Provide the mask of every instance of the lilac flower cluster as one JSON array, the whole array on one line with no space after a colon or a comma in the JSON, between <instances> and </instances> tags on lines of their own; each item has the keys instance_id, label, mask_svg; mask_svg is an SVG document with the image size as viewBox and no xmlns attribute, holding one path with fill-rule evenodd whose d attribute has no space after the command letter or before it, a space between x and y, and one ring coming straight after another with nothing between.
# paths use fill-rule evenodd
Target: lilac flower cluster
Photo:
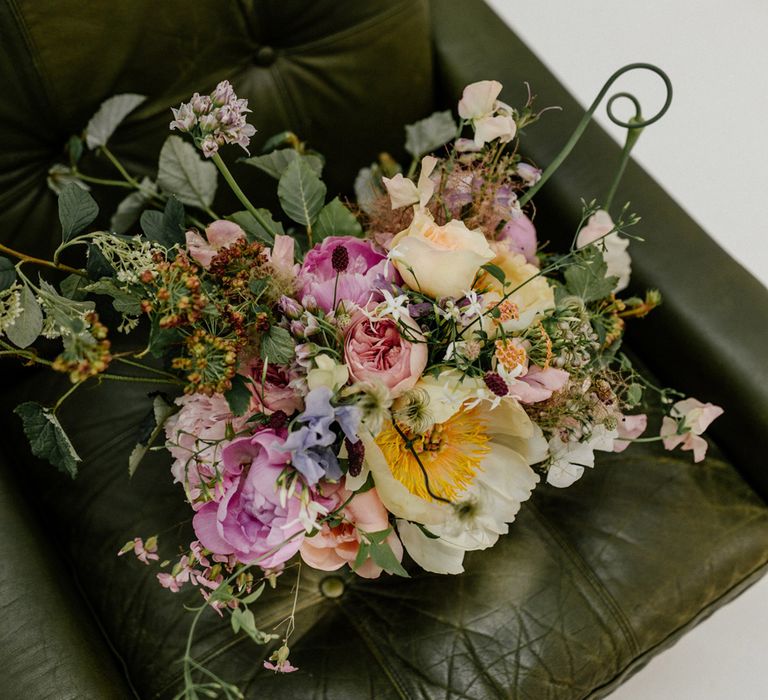
<instances>
[{"instance_id":1,"label":"lilac flower cluster","mask_svg":"<svg viewBox=\"0 0 768 700\"><path fill-rule=\"evenodd\" d=\"M170 124L170 130L176 129L192 135L197 146L202 150L204 155L209 158L216 154L220 146L227 144L238 144L248 153L247 147L256 130L252 125L247 124L245 115L250 112L247 99L239 99L228 81L224 80L218 84L215 90L209 95L194 94L189 103L181 103L179 108L171 109L175 118Z\"/></svg>"}]
</instances>

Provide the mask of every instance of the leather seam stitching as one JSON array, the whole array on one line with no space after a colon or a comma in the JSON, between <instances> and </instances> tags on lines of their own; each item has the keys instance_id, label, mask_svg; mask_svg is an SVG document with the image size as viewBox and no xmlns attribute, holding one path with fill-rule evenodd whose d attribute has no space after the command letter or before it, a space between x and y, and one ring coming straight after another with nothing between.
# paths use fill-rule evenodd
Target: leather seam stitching
<instances>
[{"instance_id":1,"label":"leather seam stitching","mask_svg":"<svg viewBox=\"0 0 768 700\"><path fill-rule=\"evenodd\" d=\"M603 584L580 553L565 540L554 524L550 522L535 504L529 503L530 508L536 518L562 550L576 566L583 577L597 594L608 611L619 625L632 654L636 657L640 652L640 647L630 623L613 596Z\"/></svg>"}]
</instances>

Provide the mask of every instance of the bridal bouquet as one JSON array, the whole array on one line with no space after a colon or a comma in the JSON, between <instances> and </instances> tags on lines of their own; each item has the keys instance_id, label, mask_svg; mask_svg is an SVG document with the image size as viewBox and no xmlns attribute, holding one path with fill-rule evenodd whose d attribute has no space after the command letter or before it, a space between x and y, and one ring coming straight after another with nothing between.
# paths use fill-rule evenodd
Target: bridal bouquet
<instances>
[{"instance_id":1,"label":"bridal bouquet","mask_svg":"<svg viewBox=\"0 0 768 700\"><path fill-rule=\"evenodd\" d=\"M130 459L130 471L162 438L173 460L170 474L191 509L194 538L178 561L163 563L158 582L172 591L197 585L208 603L260 643L276 637L258 629L251 606L296 558L313 568L332 572L347 566L359 576L405 575L404 554L425 571L459 575L466 552L494 546L539 483L567 488L595 464L595 451L622 451L634 440L661 440L668 449L680 447L702 460L707 446L701 434L722 409L652 385L620 350L625 322L643 316L660 303L659 292L623 299L630 275L629 243L637 217L624 208L614 219L594 202L585 204L569 250L556 252L540 247L528 202L548 176L520 156L516 134L539 117L531 100L519 110L498 100L502 85L488 80L466 86L455 116L444 111L406 128L406 149L414 158L406 173L387 155L359 173L356 206L328 198L321 176L325 160L290 133L280 134L244 161L276 178L282 222L249 201L218 154L228 143L247 149L255 128L246 122L247 104L225 80L209 95L196 95L175 110L155 180L132 177L108 148L108 139L121 120L143 100L139 95L120 95L106 102L82 135L69 141L70 164L52 168L50 184L58 190L63 239L51 262L2 248L20 262L0 257L0 324L2 351L68 374L73 386L53 408L28 401L17 408L33 451L75 476L80 459L56 418L65 398L85 381L142 378L179 391L153 392L150 418ZM91 178L77 168L83 148L98 149L113 162L131 192L118 208L109 231L87 231L99 211L88 191ZM244 206L223 218L211 210L220 172ZM133 552L145 563L159 559L157 537L139 532L119 553ZM658 434L641 439L648 423L639 406L655 397L666 412ZM51 361L30 347L39 336L61 339L62 351ZM57 287L27 271L33 263L71 273ZM266 666L289 672L288 632ZM85 270L60 261L63 251L80 246L88 251ZM116 331L139 339L141 349L123 352L110 345ZM106 299L114 329L102 321Z\"/></svg>"}]
</instances>

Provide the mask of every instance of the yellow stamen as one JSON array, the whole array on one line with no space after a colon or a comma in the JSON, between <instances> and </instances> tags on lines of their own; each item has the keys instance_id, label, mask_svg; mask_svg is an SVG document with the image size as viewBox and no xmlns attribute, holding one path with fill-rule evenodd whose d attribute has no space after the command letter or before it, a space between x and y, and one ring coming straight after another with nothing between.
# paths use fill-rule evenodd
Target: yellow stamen
<instances>
[{"instance_id":1,"label":"yellow stamen","mask_svg":"<svg viewBox=\"0 0 768 700\"><path fill-rule=\"evenodd\" d=\"M495 341L496 350L495 355L498 361L508 372L512 372L525 365L527 358L527 354L525 348L517 344L511 339L499 339Z\"/></svg>"},{"instance_id":2,"label":"yellow stamen","mask_svg":"<svg viewBox=\"0 0 768 700\"><path fill-rule=\"evenodd\" d=\"M479 417L477 409L467 411L461 410L444 423L436 425L422 435L408 435L409 441L404 440L394 426L385 429L376 437L376 442L382 451L393 474L411 493L427 501L435 501L429 492L446 499L453 500L470 485L481 464L484 457L490 451L489 440L483 421ZM430 482L428 487L419 460ZM401 428L407 435L407 430Z\"/></svg>"},{"instance_id":3,"label":"yellow stamen","mask_svg":"<svg viewBox=\"0 0 768 700\"><path fill-rule=\"evenodd\" d=\"M498 324L502 324L509 321L519 319L519 308L515 303L507 299L499 303L496 308L498 309L500 316L496 319L495 319Z\"/></svg>"}]
</instances>

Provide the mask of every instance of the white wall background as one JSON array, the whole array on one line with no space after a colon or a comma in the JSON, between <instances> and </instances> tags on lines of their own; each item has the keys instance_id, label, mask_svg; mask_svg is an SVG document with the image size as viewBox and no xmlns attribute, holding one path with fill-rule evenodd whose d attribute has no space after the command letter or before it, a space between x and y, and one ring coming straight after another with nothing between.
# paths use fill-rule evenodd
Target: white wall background
<instances>
[{"instance_id":1,"label":"white wall background","mask_svg":"<svg viewBox=\"0 0 768 700\"><path fill-rule=\"evenodd\" d=\"M613 70L629 62L653 62L670 74L674 87L673 105L665 117L642 134L632 154L722 247L768 287L768 3L764 0L674 0L642 2L638 0L487 0L586 108ZM615 700L765 700L768 696L768 577L665 651L612 695ZM646 116L654 113L664 97L659 79L640 71L627 76L614 89L629 89L641 99ZM623 143L623 131L611 124L602 105L596 119ZM755 329L768 339L768 329Z\"/></svg>"}]
</instances>

